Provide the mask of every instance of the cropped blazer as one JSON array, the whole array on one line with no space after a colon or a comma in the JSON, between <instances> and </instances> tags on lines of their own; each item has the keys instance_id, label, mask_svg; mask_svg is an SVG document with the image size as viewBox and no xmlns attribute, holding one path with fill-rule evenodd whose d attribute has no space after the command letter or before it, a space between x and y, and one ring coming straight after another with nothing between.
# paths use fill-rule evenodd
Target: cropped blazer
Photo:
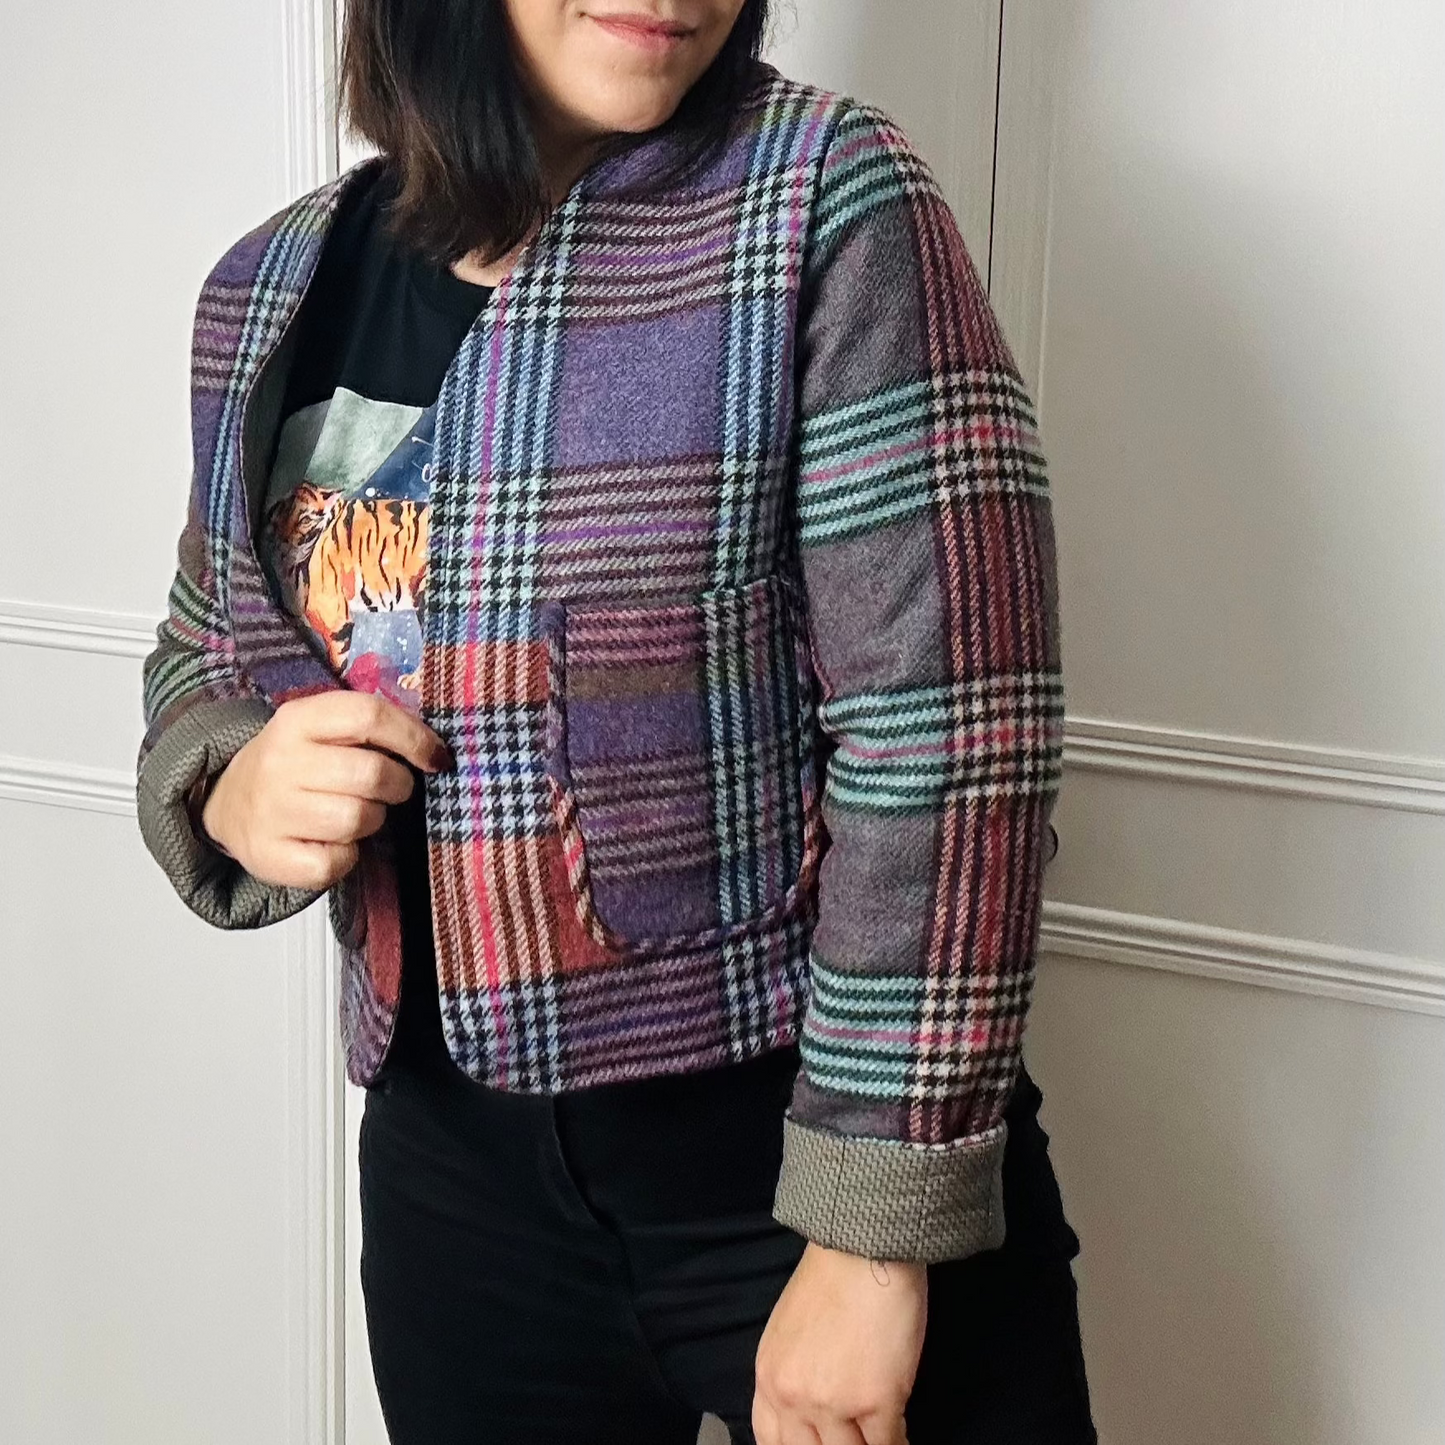
<instances>
[{"instance_id":1,"label":"cropped blazer","mask_svg":"<svg viewBox=\"0 0 1445 1445\"><path fill-rule=\"evenodd\" d=\"M1063 704L1050 495L1030 400L936 179L901 129L880 108L791 79L762 61L723 147L703 170L662 192L636 187L672 142L663 131L591 165L547 216L482 309L444 375L435 422L420 714L452 747L456 770L425 777L425 817L441 1018L449 1055L468 1076L494 1088L543 1093L724 1064L797 1040L802 1060L786 1113L775 1217L821 1244L875 1257L937 1261L1002 1242L1001 1160L1033 976L1045 837L1060 777ZM290 203L229 247L203 282L192 344L193 477L167 613L145 665L137 796L143 838L189 908L219 928L255 928L291 916L321 895L256 878L197 834L185 804L195 783L218 772L284 702L344 685L270 590L253 546L299 312L339 200L376 157ZM384 829L327 896L341 967L341 1030L351 1080L372 1080L391 1039L401 979L397 876Z\"/></svg>"}]
</instances>

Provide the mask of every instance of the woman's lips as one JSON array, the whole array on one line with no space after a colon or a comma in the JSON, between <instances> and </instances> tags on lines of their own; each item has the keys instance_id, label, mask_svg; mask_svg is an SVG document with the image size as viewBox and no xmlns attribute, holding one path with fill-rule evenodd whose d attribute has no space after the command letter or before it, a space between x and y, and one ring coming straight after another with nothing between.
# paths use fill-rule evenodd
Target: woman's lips
<instances>
[{"instance_id":1,"label":"woman's lips","mask_svg":"<svg viewBox=\"0 0 1445 1445\"><path fill-rule=\"evenodd\" d=\"M659 21L643 15L615 14L604 15L592 14L590 18L610 33L641 48L655 53L667 51L681 43L690 33L689 29L675 23Z\"/></svg>"}]
</instances>

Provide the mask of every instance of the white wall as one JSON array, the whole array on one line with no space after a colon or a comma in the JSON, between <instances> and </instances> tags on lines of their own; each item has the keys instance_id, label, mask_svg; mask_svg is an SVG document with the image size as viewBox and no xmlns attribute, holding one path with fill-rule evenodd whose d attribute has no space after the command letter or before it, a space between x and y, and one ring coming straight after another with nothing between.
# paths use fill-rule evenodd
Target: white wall
<instances>
[{"instance_id":1,"label":"white wall","mask_svg":"<svg viewBox=\"0 0 1445 1445\"><path fill-rule=\"evenodd\" d=\"M296 128L282 99L287 67L304 54L304 30L283 6L212 0L122 6L73 0L6 8L0 35L0 426L5 442L0 482L7 520L0 537L0 974L6 995L0 1077L0 1436L7 1445L319 1442L328 1407L317 1357L324 1354L324 1178L316 1185L325 1084L298 1042L320 1035L319 968L302 971L321 916L254 936L220 936L186 913L142 846L133 818L134 758L140 735L140 664L163 606L189 487L188 351L192 310L204 273L230 241L283 203L298 177Z\"/></svg>"},{"instance_id":2,"label":"white wall","mask_svg":"<svg viewBox=\"0 0 1445 1445\"><path fill-rule=\"evenodd\" d=\"M774 0L766 56L786 74L879 104L894 115L927 157L958 216L969 249L982 270L987 265L1000 8L997 0L842 0Z\"/></svg>"},{"instance_id":3,"label":"white wall","mask_svg":"<svg viewBox=\"0 0 1445 1445\"><path fill-rule=\"evenodd\" d=\"M1100 1424L1107 1445L1426 1445L1445 1436L1445 650L1445 265L1445 14L1434 0L1324 6L1301 0L1005 0L993 292L1041 398L1060 534L1069 742L1040 986L1028 1042L1070 1210L1080 1234L1085 1337Z\"/></svg>"}]
</instances>

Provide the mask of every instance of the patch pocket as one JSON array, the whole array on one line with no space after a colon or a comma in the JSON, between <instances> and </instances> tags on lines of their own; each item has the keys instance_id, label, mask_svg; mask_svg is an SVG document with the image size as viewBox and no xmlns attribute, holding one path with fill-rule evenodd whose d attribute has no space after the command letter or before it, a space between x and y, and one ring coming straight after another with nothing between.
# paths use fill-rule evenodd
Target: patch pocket
<instances>
[{"instance_id":1,"label":"patch pocket","mask_svg":"<svg viewBox=\"0 0 1445 1445\"><path fill-rule=\"evenodd\" d=\"M634 952L705 946L774 925L809 903L818 862L821 822L814 756L815 714L803 597L796 583L779 572L743 584L639 604L548 602L541 607L548 660L546 771L579 919L590 936L609 949Z\"/></svg>"}]
</instances>

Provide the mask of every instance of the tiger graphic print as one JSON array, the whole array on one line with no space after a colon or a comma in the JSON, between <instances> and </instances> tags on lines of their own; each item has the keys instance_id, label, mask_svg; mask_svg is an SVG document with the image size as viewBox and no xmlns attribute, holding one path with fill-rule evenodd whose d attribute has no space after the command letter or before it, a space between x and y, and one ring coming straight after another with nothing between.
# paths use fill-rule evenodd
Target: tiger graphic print
<instances>
[{"instance_id":1,"label":"tiger graphic print","mask_svg":"<svg viewBox=\"0 0 1445 1445\"><path fill-rule=\"evenodd\" d=\"M426 585L431 410L374 402L340 388L329 402L297 412L284 424L266 500L261 537L263 561L281 602L306 629L339 677L352 687L374 692L419 713L421 632Z\"/></svg>"}]
</instances>

